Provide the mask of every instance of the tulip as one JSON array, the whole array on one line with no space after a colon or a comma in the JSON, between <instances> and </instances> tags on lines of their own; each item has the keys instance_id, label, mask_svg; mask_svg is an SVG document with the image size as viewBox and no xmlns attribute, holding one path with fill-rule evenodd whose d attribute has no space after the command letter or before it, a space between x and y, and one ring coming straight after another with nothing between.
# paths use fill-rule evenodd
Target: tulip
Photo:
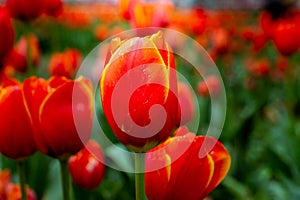
<instances>
[{"instance_id":1,"label":"tulip","mask_svg":"<svg viewBox=\"0 0 300 200\"><path fill-rule=\"evenodd\" d=\"M30 59L30 63L34 65L35 67L38 63L40 58L40 52L38 40L36 36L34 35L28 35L28 36L27 40L24 36L22 36L14 47L8 54L6 58L5 58L3 62L4 67L9 67L19 72L26 72L28 69L28 59ZM30 54L30 57L26 56Z\"/></svg>"},{"instance_id":2,"label":"tulip","mask_svg":"<svg viewBox=\"0 0 300 200\"><path fill-rule=\"evenodd\" d=\"M58 16L62 13L63 8L63 4L62 0L43 0L43 8L45 13L51 16L57 17Z\"/></svg>"},{"instance_id":3,"label":"tulip","mask_svg":"<svg viewBox=\"0 0 300 200\"><path fill-rule=\"evenodd\" d=\"M32 119L36 127L34 133L37 146L40 151L48 155L65 160L71 155L77 153L82 148L89 138L91 132L93 115L92 87L90 82L86 79L82 78L73 81L63 77L52 77L48 82L42 79L32 77L24 81L25 95L28 100L28 108L32 115Z\"/></svg>"},{"instance_id":4,"label":"tulip","mask_svg":"<svg viewBox=\"0 0 300 200\"><path fill-rule=\"evenodd\" d=\"M25 0L6 0L6 6L13 17L18 19L25 20L29 20L37 18L42 12L42 0L29 0L31 1Z\"/></svg>"},{"instance_id":5,"label":"tulip","mask_svg":"<svg viewBox=\"0 0 300 200\"><path fill-rule=\"evenodd\" d=\"M163 200L174 199L183 200L187 199L192 200L204 199L225 177L230 167L231 159L225 147L213 137L199 136L195 136L192 132L185 133L179 130L180 134L168 139L166 142L146 153L146 162L145 166L146 170L145 177L145 186L146 194L149 200Z\"/></svg>"},{"instance_id":6,"label":"tulip","mask_svg":"<svg viewBox=\"0 0 300 200\"><path fill-rule=\"evenodd\" d=\"M176 97L177 93L177 87L175 65L174 59L169 46L164 40L161 31L150 36L142 37L137 37L124 41L117 38L111 41L110 47L106 59L106 63L100 82L100 94L104 113L109 124L117 138L128 148L136 152L144 152L154 147L168 138L174 128L175 128L177 119L178 101ZM156 104L159 104L163 110L158 111L154 109L149 109Z\"/></svg>"},{"instance_id":7,"label":"tulip","mask_svg":"<svg viewBox=\"0 0 300 200\"><path fill-rule=\"evenodd\" d=\"M12 183L11 180L11 175L10 170L2 170L4 171L0 171L0 199L3 200L20 200L21 198L21 190L20 186ZM35 200L36 198L35 192L28 186L26 188L27 195L27 199L30 200Z\"/></svg>"},{"instance_id":8,"label":"tulip","mask_svg":"<svg viewBox=\"0 0 300 200\"><path fill-rule=\"evenodd\" d=\"M289 56L293 54L298 50L300 42L299 37L299 25L294 18L291 17L286 19L281 19L281 18L274 22L273 26L273 30L271 36L276 48L281 54L285 56Z\"/></svg>"},{"instance_id":9,"label":"tulip","mask_svg":"<svg viewBox=\"0 0 300 200\"><path fill-rule=\"evenodd\" d=\"M22 84L15 81L10 81L8 85L6 80L6 83L2 83L0 93L0 125L1 129L0 140L0 152L6 156L13 159L22 159L27 157L31 155L36 151L36 147L33 136L33 128L32 123L31 116L28 110L28 106L24 94L24 89Z\"/></svg>"},{"instance_id":10,"label":"tulip","mask_svg":"<svg viewBox=\"0 0 300 200\"><path fill-rule=\"evenodd\" d=\"M21 200L21 189L19 185L13 184L11 182L7 188L6 194L7 196L7 200ZM35 200L37 199L35 193L28 185L26 188L27 200Z\"/></svg>"},{"instance_id":11,"label":"tulip","mask_svg":"<svg viewBox=\"0 0 300 200\"><path fill-rule=\"evenodd\" d=\"M54 53L51 57L48 66L49 72L50 70L50 75L55 76L64 76L68 78L72 78L74 75L80 63L81 59L81 54L78 50L74 49L69 49L61 53Z\"/></svg>"},{"instance_id":12,"label":"tulip","mask_svg":"<svg viewBox=\"0 0 300 200\"><path fill-rule=\"evenodd\" d=\"M103 178L105 170L105 167L103 163L104 157L101 147L94 141L93 142L92 140L87 143L85 147L76 154L70 157L68 164L71 176L75 183L79 186L86 189L90 189L90 190L95 188L99 185Z\"/></svg>"},{"instance_id":13,"label":"tulip","mask_svg":"<svg viewBox=\"0 0 300 200\"><path fill-rule=\"evenodd\" d=\"M4 8L1 5L0 8L0 49L0 66L2 65L1 63L6 54L8 53L13 46L14 38L14 32L8 11Z\"/></svg>"},{"instance_id":14,"label":"tulip","mask_svg":"<svg viewBox=\"0 0 300 200\"><path fill-rule=\"evenodd\" d=\"M134 1L133 5L130 6L132 10L130 13L131 14L130 18L132 26L136 28L147 27L165 27L170 23L172 15L174 8L172 1L166 0L159 0L154 2Z\"/></svg>"}]
</instances>

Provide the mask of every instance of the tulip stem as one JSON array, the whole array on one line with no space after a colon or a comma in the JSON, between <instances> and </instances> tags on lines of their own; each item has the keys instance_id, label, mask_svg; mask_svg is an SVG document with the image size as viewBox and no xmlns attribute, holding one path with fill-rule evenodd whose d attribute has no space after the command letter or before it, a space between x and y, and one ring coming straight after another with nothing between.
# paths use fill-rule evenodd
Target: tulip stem
<instances>
[{"instance_id":1,"label":"tulip stem","mask_svg":"<svg viewBox=\"0 0 300 200\"><path fill-rule=\"evenodd\" d=\"M140 153L135 153L135 186L136 200L143 200L147 199L145 197L144 180L144 163L145 159L144 158L144 154Z\"/></svg>"},{"instance_id":2,"label":"tulip stem","mask_svg":"<svg viewBox=\"0 0 300 200\"><path fill-rule=\"evenodd\" d=\"M70 200L70 190L69 192L70 186L70 180L69 176L68 165L67 160L60 160L61 179L62 186L63 200Z\"/></svg>"},{"instance_id":3,"label":"tulip stem","mask_svg":"<svg viewBox=\"0 0 300 200\"><path fill-rule=\"evenodd\" d=\"M17 164L18 171L19 177L20 186L21 190L21 199L23 200L27 200L26 188L26 184L25 169L25 165L24 161L18 161Z\"/></svg>"}]
</instances>

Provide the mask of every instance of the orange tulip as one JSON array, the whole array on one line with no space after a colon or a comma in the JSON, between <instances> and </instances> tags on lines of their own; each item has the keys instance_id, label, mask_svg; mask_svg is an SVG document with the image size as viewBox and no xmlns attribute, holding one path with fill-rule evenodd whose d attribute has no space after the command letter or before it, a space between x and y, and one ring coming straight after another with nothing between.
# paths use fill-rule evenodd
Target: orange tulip
<instances>
[{"instance_id":1,"label":"orange tulip","mask_svg":"<svg viewBox=\"0 0 300 200\"><path fill-rule=\"evenodd\" d=\"M186 133L179 131L181 135L176 135L157 147L146 154L146 160L145 167L146 171L145 176L145 186L146 194L149 200L169 200L174 199L183 200L187 199L194 200L204 199L225 177L230 167L231 159L229 154L223 145L213 137L196 136L192 133ZM159 166L164 166L158 169L153 171L153 170Z\"/></svg>"}]
</instances>

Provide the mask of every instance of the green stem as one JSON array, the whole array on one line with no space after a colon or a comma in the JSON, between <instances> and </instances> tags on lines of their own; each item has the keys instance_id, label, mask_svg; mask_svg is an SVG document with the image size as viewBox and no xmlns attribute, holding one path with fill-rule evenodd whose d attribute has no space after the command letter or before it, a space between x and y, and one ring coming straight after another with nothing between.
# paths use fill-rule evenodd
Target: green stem
<instances>
[{"instance_id":1,"label":"green stem","mask_svg":"<svg viewBox=\"0 0 300 200\"><path fill-rule=\"evenodd\" d=\"M61 179L62 184L63 200L70 200L70 181L68 167L67 160L60 160Z\"/></svg>"},{"instance_id":2,"label":"green stem","mask_svg":"<svg viewBox=\"0 0 300 200\"><path fill-rule=\"evenodd\" d=\"M135 188L136 200L143 200L147 199L145 197L144 180L144 154L140 153L135 153Z\"/></svg>"},{"instance_id":3,"label":"green stem","mask_svg":"<svg viewBox=\"0 0 300 200\"><path fill-rule=\"evenodd\" d=\"M21 191L21 199L23 200L27 200L26 187L25 169L25 165L24 161L18 161L17 163L19 178L20 185Z\"/></svg>"}]
</instances>

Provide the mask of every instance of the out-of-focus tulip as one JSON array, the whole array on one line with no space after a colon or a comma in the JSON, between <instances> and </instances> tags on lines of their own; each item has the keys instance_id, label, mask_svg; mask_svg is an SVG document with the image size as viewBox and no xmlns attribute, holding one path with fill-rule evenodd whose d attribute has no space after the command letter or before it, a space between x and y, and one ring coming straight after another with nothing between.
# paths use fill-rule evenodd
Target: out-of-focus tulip
<instances>
[{"instance_id":1,"label":"out-of-focus tulip","mask_svg":"<svg viewBox=\"0 0 300 200\"><path fill-rule=\"evenodd\" d=\"M174 8L172 2L168 0L157 0L159 1L149 2L139 1L135 3L132 7L133 11L132 10L132 15L130 18L132 26L136 28L147 27L165 27L169 24L171 20L172 14Z\"/></svg>"},{"instance_id":2,"label":"out-of-focus tulip","mask_svg":"<svg viewBox=\"0 0 300 200\"><path fill-rule=\"evenodd\" d=\"M119 3L118 7L119 9L119 13L122 18L126 20L130 20L132 13L131 15L132 10L132 6L133 7L135 3L139 2L141 0L120 0Z\"/></svg>"},{"instance_id":3,"label":"out-of-focus tulip","mask_svg":"<svg viewBox=\"0 0 300 200\"><path fill-rule=\"evenodd\" d=\"M82 78L76 79L75 82L64 77L52 77L48 82L42 79L38 79L33 77L24 81L24 89L25 95L28 100L28 108L32 115L32 119L36 126L34 134L37 146L40 151L50 156L62 159L66 159L71 155L77 153L84 145L88 140L91 132L93 115L93 102L92 87L89 80ZM76 115L76 120L74 120Z\"/></svg>"},{"instance_id":4,"label":"out-of-focus tulip","mask_svg":"<svg viewBox=\"0 0 300 200\"><path fill-rule=\"evenodd\" d=\"M251 74L255 76L266 76L269 72L271 68L269 60L265 59L261 59L259 60L255 60L247 62L246 63L246 67Z\"/></svg>"},{"instance_id":5,"label":"out-of-focus tulip","mask_svg":"<svg viewBox=\"0 0 300 200\"><path fill-rule=\"evenodd\" d=\"M199 82L197 85L197 93L201 96L206 97L210 95L210 91L211 93L211 95L216 96L220 93L220 81L218 77L214 76L210 76L206 78L204 82L204 80Z\"/></svg>"},{"instance_id":6,"label":"out-of-focus tulip","mask_svg":"<svg viewBox=\"0 0 300 200\"><path fill-rule=\"evenodd\" d=\"M6 0L6 6L13 17L16 18L23 20L29 20L37 18L42 12L43 6L43 0Z\"/></svg>"},{"instance_id":7,"label":"out-of-focus tulip","mask_svg":"<svg viewBox=\"0 0 300 200\"><path fill-rule=\"evenodd\" d=\"M191 12L190 17L186 23L186 24L188 28L193 33L197 35L201 35L205 30L206 28L206 24L207 18L206 14L204 10L200 8L194 8Z\"/></svg>"},{"instance_id":8,"label":"out-of-focus tulip","mask_svg":"<svg viewBox=\"0 0 300 200\"><path fill-rule=\"evenodd\" d=\"M179 131L181 135L176 135L147 153L145 167L146 171L145 176L145 186L146 194L149 200L168 200L174 199L183 200L187 199L192 200L204 199L225 177L230 167L231 159L229 153L223 145L213 137L197 136L191 132L186 133Z\"/></svg>"},{"instance_id":9,"label":"out-of-focus tulip","mask_svg":"<svg viewBox=\"0 0 300 200\"><path fill-rule=\"evenodd\" d=\"M179 124L182 125L187 123L193 118L194 106L193 93L191 89L187 84L183 82L179 82L178 85L178 98L179 102L178 115L178 119L177 119Z\"/></svg>"},{"instance_id":10,"label":"out-of-focus tulip","mask_svg":"<svg viewBox=\"0 0 300 200\"><path fill-rule=\"evenodd\" d=\"M20 186L12 183L11 180L11 175L10 170L2 170L4 171L0 171L0 199L3 200L21 200L21 193ZM34 191L30 188L27 185L26 189L27 195L27 199L30 200L36 200L36 196Z\"/></svg>"},{"instance_id":11,"label":"out-of-focus tulip","mask_svg":"<svg viewBox=\"0 0 300 200\"><path fill-rule=\"evenodd\" d=\"M177 84L174 58L169 46L164 40L163 33L159 32L150 36L132 38L123 42L118 38L112 40L110 46L106 60L106 64L101 77L100 86L100 90L103 110L107 120L117 138L126 146L130 149L137 152L144 152L152 148L167 139L176 125L178 105L177 94ZM151 110L156 103L161 106L161 110L155 109Z\"/></svg>"},{"instance_id":12,"label":"out-of-focus tulip","mask_svg":"<svg viewBox=\"0 0 300 200\"><path fill-rule=\"evenodd\" d=\"M51 57L48 66L49 72L50 70L50 75L55 76L64 76L68 78L72 78L78 67L81 61L81 54L78 50L74 49L69 49L61 53L54 53Z\"/></svg>"},{"instance_id":13,"label":"out-of-focus tulip","mask_svg":"<svg viewBox=\"0 0 300 200\"><path fill-rule=\"evenodd\" d=\"M43 9L45 13L51 16L57 17L58 16L62 13L63 8L63 4L62 0L43 0Z\"/></svg>"},{"instance_id":14,"label":"out-of-focus tulip","mask_svg":"<svg viewBox=\"0 0 300 200\"><path fill-rule=\"evenodd\" d=\"M7 198L6 195L7 197L6 193L6 189L9 185L11 180L11 174L9 170L2 170L4 171L0 171L0 199L3 200Z\"/></svg>"},{"instance_id":15,"label":"out-of-focus tulip","mask_svg":"<svg viewBox=\"0 0 300 200\"><path fill-rule=\"evenodd\" d=\"M229 35L227 31L223 28L218 28L212 32L212 43L213 47L218 54L223 54L227 52L229 47Z\"/></svg>"},{"instance_id":16,"label":"out-of-focus tulip","mask_svg":"<svg viewBox=\"0 0 300 200\"><path fill-rule=\"evenodd\" d=\"M36 36L34 35L29 35L28 38L22 37L20 39L15 46L9 53L3 62L4 67L9 67L19 72L26 72L28 69L28 64L27 59L30 59L30 61L33 66L37 66L38 63L40 58L40 50L38 40ZM27 56L30 55L29 57Z\"/></svg>"},{"instance_id":17,"label":"out-of-focus tulip","mask_svg":"<svg viewBox=\"0 0 300 200\"><path fill-rule=\"evenodd\" d=\"M0 66L2 66L1 62L6 55L11 49L13 47L14 37L14 32L8 11L4 8L1 5L0 8L0 49Z\"/></svg>"},{"instance_id":18,"label":"out-of-focus tulip","mask_svg":"<svg viewBox=\"0 0 300 200\"><path fill-rule=\"evenodd\" d=\"M293 16L292 18L281 19L281 18L275 21L273 26L273 30L271 36L272 39L278 51L283 55L287 56L291 55L297 51L300 43L299 34L300 27L297 27L297 25L296 21Z\"/></svg>"},{"instance_id":19,"label":"out-of-focus tulip","mask_svg":"<svg viewBox=\"0 0 300 200\"><path fill-rule=\"evenodd\" d=\"M0 87L0 125L1 129L0 140L0 152L4 155L10 158L15 159L20 159L25 158L31 155L36 151L36 147L33 136L33 128L30 114L28 110L28 106L25 98L24 93L23 85L14 81L10 81L10 84L2 84Z\"/></svg>"},{"instance_id":20,"label":"out-of-focus tulip","mask_svg":"<svg viewBox=\"0 0 300 200\"><path fill-rule=\"evenodd\" d=\"M104 158L104 156L101 147L96 142L91 140L87 143L85 147L76 154L70 157L68 164L71 176L74 182L79 186L86 189L93 189L97 187L101 182L103 178L105 170L105 165L103 164Z\"/></svg>"}]
</instances>

